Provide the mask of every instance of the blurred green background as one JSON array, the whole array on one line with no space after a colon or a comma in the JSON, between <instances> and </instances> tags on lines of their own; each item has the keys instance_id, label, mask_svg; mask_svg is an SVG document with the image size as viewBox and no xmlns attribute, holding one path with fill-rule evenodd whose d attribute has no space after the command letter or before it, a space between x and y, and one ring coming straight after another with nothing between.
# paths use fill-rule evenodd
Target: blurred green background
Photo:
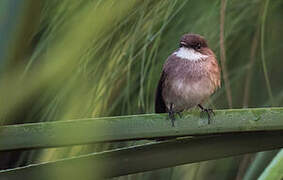
<instances>
[{"instance_id":1,"label":"blurred green background","mask_svg":"<svg viewBox=\"0 0 283 180\"><path fill-rule=\"evenodd\" d=\"M251 107L283 106L283 96L282 60L283 52L283 1L256 0L244 1L229 0L201 1L177 0L122 0L118 1L108 0L21 0L2 0L0 6L0 125L74 119L81 118L153 113L154 107L155 90L164 61L178 46L179 39L185 33L197 33L206 37L209 45L214 51L222 68L222 88L217 91L210 100L209 105L217 109ZM273 151L259 154L252 154L192 164L116 178L115 179L241 179L248 173L258 170L258 176L277 152ZM25 150L0 153L0 168L4 169L53 160L82 154L125 146L143 142L130 142L80 146L39 150Z\"/></svg>"}]
</instances>

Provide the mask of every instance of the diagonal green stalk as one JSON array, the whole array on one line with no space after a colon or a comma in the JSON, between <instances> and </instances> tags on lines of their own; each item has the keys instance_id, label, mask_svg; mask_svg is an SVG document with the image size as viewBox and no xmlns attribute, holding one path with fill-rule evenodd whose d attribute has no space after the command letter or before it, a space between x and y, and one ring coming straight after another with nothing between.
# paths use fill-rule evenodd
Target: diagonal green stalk
<instances>
[{"instance_id":1,"label":"diagonal green stalk","mask_svg":"<svg viewBox=\"0 0 283 180\"><path fill-rule=\"evenodd\" d=\"M271 161L278 152L278 150L274 150L272 151L268 151L257 153L255 158L251 164L248 168L243 178L243 180L245 180L258 179L258 178L266 168Z\"/></svg>"},{"instance_id":2,"label":"diagonal green stalk","mask_svg":"<svg viewBox=\"0 0 283 180\"><path fill-rule=\"evenodd\" d=\"M269 165L264 169L262 173L259 177L258 179L261 180L278 179L282 179L283 175L282 177L283 169L282 170L283 162L283 152L281 149L273 159Z\"/></svg>"}]
</instances>

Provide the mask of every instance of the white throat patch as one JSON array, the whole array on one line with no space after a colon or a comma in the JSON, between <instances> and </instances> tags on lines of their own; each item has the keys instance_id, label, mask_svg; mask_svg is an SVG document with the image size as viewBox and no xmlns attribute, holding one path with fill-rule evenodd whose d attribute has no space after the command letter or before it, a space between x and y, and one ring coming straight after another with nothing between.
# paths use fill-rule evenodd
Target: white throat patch
<instances>
[{"instance_id":1,"label":"white throat patch","mask_svg":"<svg viewBox=\"0 0 283 180\"><path fill-rule=\"evenodd\" d=\"M189 49L182 47L181 48L180 47L176 53L175 51L174 55L178 56L177 57L191 61L196 61L209 57L206 55L204 55L198 52L193 49Z\"/></svg>"}]
</instances>

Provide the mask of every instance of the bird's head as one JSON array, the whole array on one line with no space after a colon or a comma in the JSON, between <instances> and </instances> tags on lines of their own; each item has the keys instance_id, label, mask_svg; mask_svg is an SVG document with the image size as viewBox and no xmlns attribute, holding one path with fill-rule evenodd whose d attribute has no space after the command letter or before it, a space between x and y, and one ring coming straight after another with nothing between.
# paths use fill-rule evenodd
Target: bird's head
<instances>
[{"instance_id":1,"label":"bird's head","mask_svg":"<svg viewBox=\"0 0 283 180\"><path fill-rule=\"evenodd\" d=\"M201 51L203 49L208 47L205 38L197 34L186 34L184 35L183 35L180 41L180 47L191 49L194 49L196 51Z\"/></svg>"}]
</instances>

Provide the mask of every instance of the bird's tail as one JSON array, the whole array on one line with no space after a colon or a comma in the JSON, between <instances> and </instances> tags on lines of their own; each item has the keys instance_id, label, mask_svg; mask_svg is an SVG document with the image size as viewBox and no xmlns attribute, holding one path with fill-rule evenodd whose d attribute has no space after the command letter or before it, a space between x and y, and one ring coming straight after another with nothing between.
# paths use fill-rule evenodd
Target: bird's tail
<instances>
[{"instance_id":1,"label":"bird's tail","mask_svg":"<svg viewBox=\"0 0 283 180\"><path fill-rule=\"evenodd\" d=\"M162 96L162 76L161 79L158 84L158 86L156 90L155 106L155 113L163 113L167 112L167 110L164 100Z\"/></svg>"}]
</instances>

